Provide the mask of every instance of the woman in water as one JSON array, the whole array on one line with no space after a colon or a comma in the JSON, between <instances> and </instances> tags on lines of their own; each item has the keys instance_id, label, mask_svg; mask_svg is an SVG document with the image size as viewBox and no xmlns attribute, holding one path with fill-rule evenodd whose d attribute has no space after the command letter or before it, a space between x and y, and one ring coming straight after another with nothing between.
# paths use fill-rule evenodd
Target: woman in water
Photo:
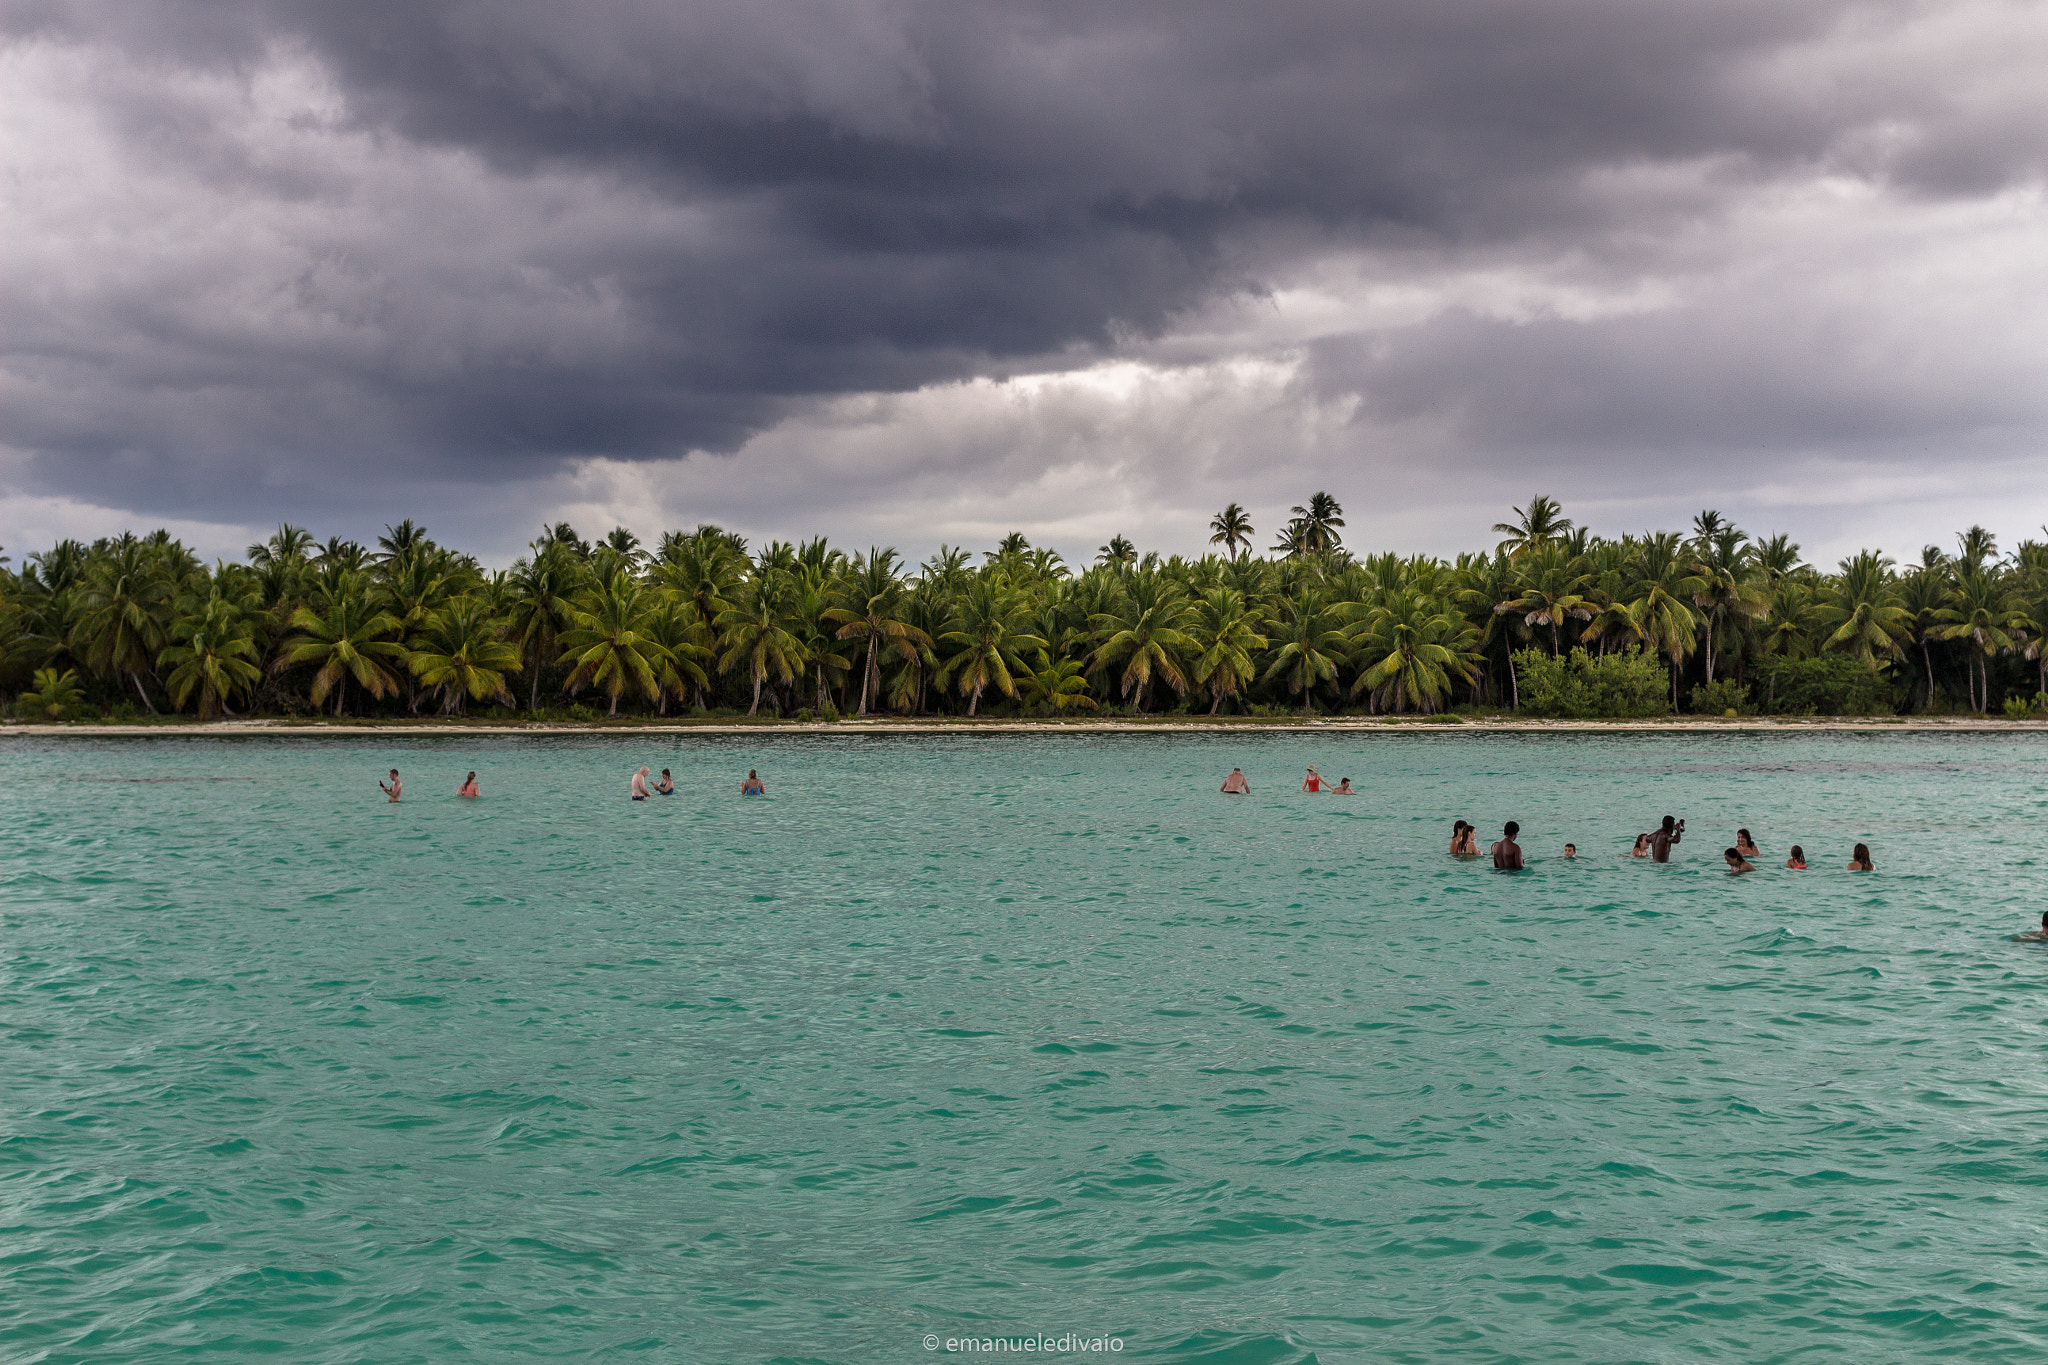
<instances>
[{"instance_id":1,"label":"woman in water","mask_svg":"<svg viewBox=\"0 0 2048 1365\"><path fill-rule=\"evenodd\" d=\"M1785 864L1786 868L1796 870L1806 870L1807 866L1802 847L1796 844L1791 847L1789 857Z\"/></svg>"},{"instance_id":2,"label":"woman in water","mask_svg":"<svg viewBox=\"0 0 2048 1365\"><path fill-rule=\"evenodd\" d=\"M1650 856L1649 833L1639 833L1631 852L1633 858L1646 858Z\"/></svg>"},{"instance_id":3,"label":"woman in water","mask_svg":"<svg viewBox=\"0 0 2048 1365\"><path fill-rule=\"evenodd\" d=\"M1847 870L1865 872L1874 872L1874 866L1867 844L1859 843L1854 846L1851 860L1847 866Z\"/></svg>"},{"instance_id":4,"label":"woman in water","mask_svg":"<svg viewBox=\"0 0 2048 1365\"><path fill-rule=\"evenodd\" d=\"M1325 781L1314 767L1310 766L1307 770L1306 776L1301 789L1306 792L1317 793L1323 792L1327 785Z\"/></svg>"},{"instance_id":5,"label":"woman in water","mask_svg":"<svg viewBox=\"0 0 2048 1365\"><path fill-rule=\"evenodd\" d=\"M480 796L480 791L477 783L475 771L470 771L458 792L458 797L473 799Z\"/></svg>"},{"instance_id":6,"label":"woman in water","mask_svg":"<svg viewBox=\"0 0 2048 1365\"><path fill-rule=\"evenodd\" d=\"M1757 869L1743 856L1738 847L1732 846L1724 850L1724 857L1731 873L1736 875L1753 872Z\"/></svg>"},{"instance_id":7,"label":"woman in water","mask_svg":"<svg viewBox=\"0 0 2048 1365\"><path fill-rule=\"evenodd\" d=\"M1474 828L1460 818L1454 822L1453 836L1448 851L1452 856L1477 856L1475 833Z\"/></svg>"},{"instance_id":8,"label":"woman in water","mask_svg":"<svg viewBox=\"0 0 2048 1365\"><path fill-rule=\"evenodd\" d=\"M1739 854L1746 859L1760 856L1760 852L1747 829L1738 829L1735 846Z\"/></svg>"},{"instance_id":9,"label":"woman in water","mask_svg":"<svg viewBox=\"0 0 2048 1365\"><path fill-rule=\"evenodd\" d=\"M654 789L655 793L666 795L674 794L675 789L669 769L665 768L661 771L660 779Z\"/></svg>"},{"instance_id":10,"label":"woman in water","mask_svg":"<svg viewBox=\"0 0 2048 1365\"><path fill-rule=\"evenodd\" d=\"M750 769L747 778L742 785L741 792L742 796L756 796L765 794L765 786L759 778L755 770Z\"/></svg>"}]
</instances>

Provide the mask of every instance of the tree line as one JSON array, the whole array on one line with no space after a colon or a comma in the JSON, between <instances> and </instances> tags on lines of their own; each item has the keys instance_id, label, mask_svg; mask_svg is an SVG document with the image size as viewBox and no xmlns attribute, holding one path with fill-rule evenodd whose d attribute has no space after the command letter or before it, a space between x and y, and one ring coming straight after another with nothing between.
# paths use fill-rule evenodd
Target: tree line
<instances>
[{"instance_id":1,"label":"tree line","mask_svg":"<svg viewBox=\"0 0 2048 1365\"><path fill-rule=\"evenodd\" d=\"M1714 511L1701 511L1689 531L1603 537L1573 523L1554 499L1540 495L1493 528L1498 544L1450 559L1352 551L1338 500L1317 492L1258 555L1250 517L1234 503L1210 522L1212 554L1161 558L1115 536L1081 567L1015 533L979 556L951 546L913 567L891 547L850 553L821 539L750 546L716 525L668 533L650 547L622 527L592 544L565 523L547 529L509 569L492 572L406 519L367 546L287 524L237 562L204 563L167 532L60 543L0 572L0 690L20 719L60 720L148 714L568 717L731 713L791 715L1441 713L1458 708L1564 714L1789 711L2041 712L2048 702L2048 544L2027 540L2006 555L1980 526L1904 565L1872 549L1819 570L1783 534L1754 539Z\"/></svg>"}]
</instances>

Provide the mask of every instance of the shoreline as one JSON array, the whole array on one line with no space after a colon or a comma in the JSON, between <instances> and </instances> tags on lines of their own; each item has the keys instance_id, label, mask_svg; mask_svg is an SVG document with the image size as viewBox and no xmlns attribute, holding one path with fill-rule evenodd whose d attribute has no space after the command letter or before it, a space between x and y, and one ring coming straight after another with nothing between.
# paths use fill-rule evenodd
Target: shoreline
<instances>
[{"instance_id":1,"label":"shoreline","mask_svg":"<svg viewBox=\"0 0 2048 1365\"><path fill-rule=\"evenodd\" d=\"M420 719L352 721L247 720L53 724L0 723L0 738L165 738L412 736L707 735L774 734L836 735L1111 734L1215 734L1252 732L1413 734L1502 733L1762 733L1817 732L1947 733L2048 733L2048 722L1990 717L1927 718L1911 717L1714 718L1625 720L1460 719L1456 721L1382 717L1053 720L896 719L820 721L758 720L547 722Z\"/></svg>"}]
</instances>

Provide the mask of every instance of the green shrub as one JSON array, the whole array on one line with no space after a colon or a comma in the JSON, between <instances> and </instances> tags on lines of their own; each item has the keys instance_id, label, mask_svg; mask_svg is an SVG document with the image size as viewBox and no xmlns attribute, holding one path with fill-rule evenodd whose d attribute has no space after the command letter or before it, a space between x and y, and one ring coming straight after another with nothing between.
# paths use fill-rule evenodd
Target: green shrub
<instances>
[{"instance_id":1,"label":"green shrub","mask_svg":"<svg viewBox=\"0 0 2048 1365\"><path fill-rule=\"evenodd\" d=\"M1808 658L1768 657L1756 663L1754 685L1762 709L1770 713L1800 715L1865 715L1896 712L1894 683L1887 673L1873 668L1846 654L1828 653Z\"/></svg>"},{"instance_id":2,"label":"green shrub","mask_svg":"<svg viewBox=\"0 0 2048 1365\"><path fill-rule=\"evenodd\" d=\"M2048 698L2048 692L2031 699L2021 696L2014 696L2006 698L2003 703L2003 710L2006 717L2012 720L2025 720L2037 711L2037 704L2044 698Z\"/></svg>"},{"instance_id":3,"label":"green shrub","mask_svg":"<svg viewBox=\"0 0 2048 1365\"><path fill-rule=\"evenodd\" d=\"M1696 685L1691 692L1691 711L1701 715L1740 715L1753 714L1753 708L1747 687L1738 681L1724 678L1709 684Z\"/></svg>"},{"instance_id":4,"label":"green shrub","mask_svg":"<svg viewBox=\"0 0 2048 1365\"><path fill-rule=\"evenodd\" d=\"M593 708L582 704L572 704L567 710L568 719L575 722L582 723L594 722L597 718L597 713Z\"/></svg>"},{"instance_id":5,"label":"green shrub","mask_svg":"<svg viewBox=\"0 0 2048 1365\"><path fill-rule=\"evenodd\" d=\"M134 702L123 700L114 705L110 713L111 719L121 722L135 721L139 713Z\"/></svg>"},{"instance_id":6,"label":"green shrub","mask_svg":"<svg viewBox=\"0 0 2048 1365\"><path fill-rule=\"evenodd\" d=\"M1573 718L1639 718L1669 713L1667 676L1660 660L1636 648L1599 657L1575 647L1567 656L1552 656L1535 649L1518 650L1513 656L1522 711L1531 715Z\"/></svg>"}]
</instances>

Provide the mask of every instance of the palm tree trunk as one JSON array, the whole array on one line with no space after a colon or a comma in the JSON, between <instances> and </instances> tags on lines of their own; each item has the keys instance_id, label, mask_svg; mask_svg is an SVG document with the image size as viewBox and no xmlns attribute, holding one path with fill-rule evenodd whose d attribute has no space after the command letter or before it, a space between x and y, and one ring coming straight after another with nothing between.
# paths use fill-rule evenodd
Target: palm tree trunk
<instances>
[{"instance_id":1,"label":"palm tree trunk","mask_svg":"<svg viewBox=\"0 0 2048 1365\"><path fill-rule=\"evenodd\" d=\"M978 701L984 687L978 681L970 696L970 708L968 713L969 717L973 717L977 714Z\"/></svg>"},{"instance_id":2,"label":"palm tree trunk","mask_svg":"<svg viewBox=\"0 0 2048 1365\"><path fill-rule=\"evenodd\" d=\"M859 705L857 715L865 718L868 713L870 683L874 676L876 667L876 640L874 634L870 633L863 674L863 680Z\"/></svg>"},{"instance_id":3,"label":"palm tree trunk","mask_svg":"<svg viewBox=\"0 0 2048 1365\"><path fill-rule=\"evenodd\" d=\"M763 678L763 672L757 669L753 674L753 693L752 704L748 713L750 718L757 714L760 700L760 696Z\"/></svg>"},{"instance_id":4,"label":"palm tree trunk","mask_svg":"<svg viewBox=\"0 0 2048 1365\"><path fill-rule=\"evenodd\" d=\"M1519 699L1518 678L1510 649L1508 660L1511 682L1512 709L1519 711Z\"/></svg>"},{"instance_id":5,"label":"palm tree trunk","mask_svg":"<svg viewBox=\"0 0 2048 1365\"><path fill-rule=\"evenodd\" d=\"M136 689L152 716L158 714L143 685L138 671L131 670L130 675Z\"/></svg>"},{"instance_id":6,"label":"palm tree trunk","mask_svg":"<svg viewBox=\"0 0 2048 1365\"><path fill-rule=\"evenodd\" d=\"M537 710L537 697L540 669L540 659L536 650L530 684L529 712Z\"/></svg>"},{"instance_id":7,"label":"palm tree trunk","mask_svg":"<svg viewBox=\"0 0 2048 1365\"><path fill-rule=\"evenodd\" d=\"M620 691L613 691L610 695L610 699L609 718L616 718L617 714L617 707Z\"/></svg>"}]
</instances>

